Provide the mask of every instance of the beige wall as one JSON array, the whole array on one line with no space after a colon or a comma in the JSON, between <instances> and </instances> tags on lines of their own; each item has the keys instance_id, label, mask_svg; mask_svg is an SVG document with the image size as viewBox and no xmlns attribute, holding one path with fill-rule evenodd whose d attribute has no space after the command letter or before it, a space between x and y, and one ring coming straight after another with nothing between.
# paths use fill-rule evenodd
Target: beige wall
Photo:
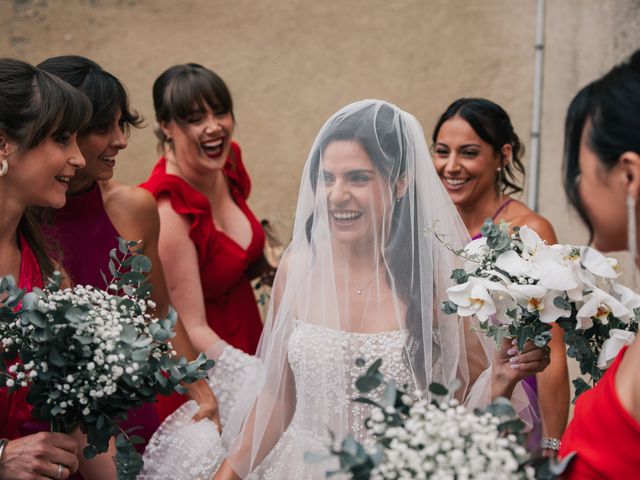
<instances>
[{"instance_id":1,"label":"beige wall","mask_svg":"<svg viewBox=\"0 0 640 480\"><path fill-rule=\"evenodd\" d=\"M419 117L428 136L438 114L458 96L486 96L505 106L526 146L529 142L535 15L535 0L227 0L116 0L0 0L0 53L34 62L59 54L81 54L94 59L122 79L130 91L133 103L149 120L147 128L133 133L128 150L121 154L116 177L131 184L145 179L156 158L155 139L150 127L153 116L150 90L155 77L171 64L194 61L215 69L228 82L236 103L237 133L254 185L251 204L257 214L277 221L284 236L289 236L301 170L314 136L328 116L346 103L369 96L386 99ZM636 0L547 0L540 211L554 223L561 241L585 241L585 233L568 209L560 185L560 172L563 120L568 102L576 90L640 46L640 2Z\"/></svg>"}]
</instances>

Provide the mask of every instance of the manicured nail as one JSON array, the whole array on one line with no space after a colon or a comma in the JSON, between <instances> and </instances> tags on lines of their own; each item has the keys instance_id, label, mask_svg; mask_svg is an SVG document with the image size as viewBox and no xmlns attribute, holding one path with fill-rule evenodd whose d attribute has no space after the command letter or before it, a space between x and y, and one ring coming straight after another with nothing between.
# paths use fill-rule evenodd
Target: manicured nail
<instances>
[{"instance_id":1,"label":"manicured nail","mask_svg":"<svg viewBox=\"0 0 640 480\"><path fill-rule=\"evenodd\" d=\"M515 364L519 363L519 357L515 356L509 359L509 361L510 363Z\"/></svg>"},{"instance_id":2,"label":"manicured nail","mask_svg":"<svg viewBox=\"0 0 640 480\"><path fill-rule=\"evenodd\" d=\"M518 352L516 348L512 348L507 351L508 356L509 355L514 355Z\"/></svg>"},{"instance_id":3,"label":"manicured nail","mask_svg":"<svg viewBox=\"0 0 640 480\"><path fill-rule=\"evenodd\" d=\"M519 369L520 367L520 365L516 363L514 363L510 365L511 367L511 368L515 369Z\"/></svg>"},{"instance_id":4,"label":"manicured nail","mask_svg":"<svg viewBox=\"0 0 640 480\"><path fill-rule=\"evenodd\" d=\"M511 343L513 344L511 345L516 345L517 343L517 339L514 338Z\"/></svg>"}]
</instances>

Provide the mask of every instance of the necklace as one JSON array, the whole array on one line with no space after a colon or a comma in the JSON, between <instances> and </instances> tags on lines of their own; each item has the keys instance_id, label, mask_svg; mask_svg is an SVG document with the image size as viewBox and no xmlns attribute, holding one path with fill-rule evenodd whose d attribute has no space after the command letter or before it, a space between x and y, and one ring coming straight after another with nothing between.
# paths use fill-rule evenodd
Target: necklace
<instances>
[{"instance_id":1,"label":"necklace","mask_svg":"<svg viewBox=\"0 0 640 480\"><path fill-rule=\"evenodd\" d=\"M356 294L358 295L362 295L362 291L368 287L373 282L376 277L376 275L374 275L366 284L356 290Z\"/></svg>"}]
</instances>

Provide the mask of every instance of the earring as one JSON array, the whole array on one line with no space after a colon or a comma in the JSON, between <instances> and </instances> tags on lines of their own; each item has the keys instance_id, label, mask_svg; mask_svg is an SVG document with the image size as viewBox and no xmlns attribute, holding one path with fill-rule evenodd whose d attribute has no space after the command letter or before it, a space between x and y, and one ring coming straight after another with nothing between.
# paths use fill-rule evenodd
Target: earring
<instances>
[{"instance_id":1,"label":"earring","mask_svg":"<svg viewBox=\"0 0 640 480\"><path fill-rule=\"evenodd\" d=\"M6 159L5 159L1 162L0 167L0 177L4 176L7 174L8 170L8 163Z\"/></svg>"},{"instance_id":2,"label":"earring","mask_svg":"<svg viewBox=\"0 0 640 480\"><path fill-rule=\"evenodd\" d=\"M629 259L628 270L630 274L631 288L635 286L636 273L637 267L636 263L637 255L637 241L636 218L636 202L632 195L628 193L627 200L627 247L629 254Z\"/></svg>"},{"instance_id":3,"label":"earring","mask_svg":"<svg viewBox=\"0 0 640 480\"><path fill-rule=\"evenodd\" d=\"M497 174L496 185L496 192L498 196L500 195L503 189L503 179L504 177L502 165L496 169Z\"/></svg>"}]
</instances>

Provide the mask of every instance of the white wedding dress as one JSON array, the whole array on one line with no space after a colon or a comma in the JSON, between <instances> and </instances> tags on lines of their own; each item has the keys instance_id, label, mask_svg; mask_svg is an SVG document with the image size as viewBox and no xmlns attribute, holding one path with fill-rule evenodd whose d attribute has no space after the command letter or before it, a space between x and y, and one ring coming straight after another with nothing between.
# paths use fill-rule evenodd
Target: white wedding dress
<instances>
[{"instance_id":1,"label":"white wedding dress","mask_svg":"<svg viewBox=\"0 0 640 480\"><path fill-rule=\"evenodd\" d=\"M373 360L383 358L381 370L385 377L395 379L398 385L410 384L411 376L402 357L405 332L400 330L377 333L356 333L337 330L297 321L288 341L288 362L295 378L296 390L296 405L291 423L274 447L249 478L262 480L307 479L324 479L326 471L337 469L337 463L329 461L318 464L309 464L304 461L305 452L326 453L331 442L327 429L321 426L333 424L338 417L358 441L365 439L364 422L372 407L352 400L361 395L355 388L355 382ZM151 439L144 456L145 468L139 479L176 480L210 479L224 457L226 449L212 422L206 421L195 423L190 419L198 408L191 400L169 417ZM221 420L223 427L234 402L234 397L243 381L252 370L259 367L257 359L231 347L227 347L210 373L210 383L219 401ZM327 372L336 381L325 385L315 381L317 368L325 368L324 360L328 357L339 359L335 366L335 372ZM316 399L329 397L334 401L327 405L319 403ZM366 361L365 367L356 367L355 362L359 357ZM382 393L380 389L367 396L374 399L380 397Z\"/></svg>"}]
</instances>

